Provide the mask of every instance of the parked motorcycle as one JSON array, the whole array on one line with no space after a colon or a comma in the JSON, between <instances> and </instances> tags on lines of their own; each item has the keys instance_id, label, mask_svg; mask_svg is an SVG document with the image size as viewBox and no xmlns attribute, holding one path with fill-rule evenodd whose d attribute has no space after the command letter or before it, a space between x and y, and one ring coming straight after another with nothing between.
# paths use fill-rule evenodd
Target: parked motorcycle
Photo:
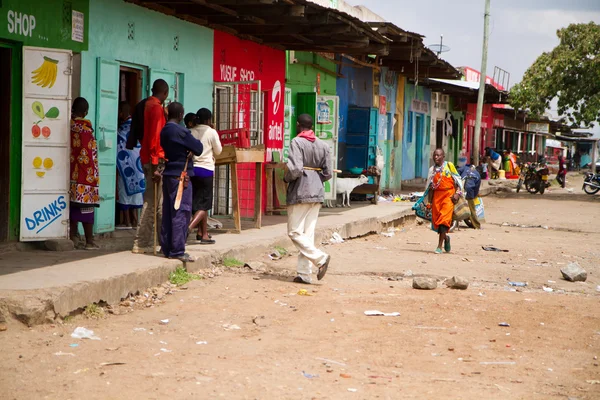
<instances>
[{"instance_id":1,"label":"parked motorcycle","mask_svg":"<svg viewBox=\"0 0 600 400\"><path fill-rule=\"evenodd\" d=\"M583 186L582 188L587 194L592 195L597 193L600 189L600 173L594 174L588 171L585 175Z\"/></svg>"},{"instance_id":2,"label":"parked motorcycle","mask_svg":"<svg viewBox=\"0 0 600 400\"><path fill-rule=\"evenodd\" d=\"M550 183L548 179L549 175L549 169L542 159L539 164L535 163L528 163L524 165L521 165L521 174L517 186L517 194L520 190L523 184L528 192L534 194L538 193L543 194L546 188L550 186Z\"/></svg>"}]
</instances>

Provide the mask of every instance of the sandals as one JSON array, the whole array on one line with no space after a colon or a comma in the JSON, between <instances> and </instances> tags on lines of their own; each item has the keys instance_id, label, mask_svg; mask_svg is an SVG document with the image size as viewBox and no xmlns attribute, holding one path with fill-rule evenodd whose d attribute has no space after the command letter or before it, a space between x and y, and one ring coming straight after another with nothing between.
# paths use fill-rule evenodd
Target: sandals
<instances>
[{"instance_id":1,"label":"sandals","mask_svg":"<svg viewBox=\"0 0 600 400\"><path fill-rule=\"evenodd\" d=\"M327 272L328 266L330 262L332 256L328 255L325 261L322 265L318 267L319 269L317 276L317 277L319 281L323 279L323 278Z\"/></svg>"},{"instance_id":2,"label":"sandals","mask_svg":"<svg viewBox=\"0 0 600 400\"><path fill-rule=\"evenodd\" d=\"M202 239L202 236L198 235L196 235L196 241L200 242L200 244L215 244L216 242L217 241L213 240L211 235L209 233L208 238L210 238L206 240Z\"/></svg>"},{"instance_id":3,"label":"sandals","mask_svg":"<svg viewBox=\"0 0 600 400\"><path fill-rule=\"evenodd\" d=\"M293 279L294 284L295 283L297 283L309 285L311 284L311 282L304 280L302 277L298 276Z\"/></svg>"},{"instance_id":4,"label":"sandals","mask_svg":"<svg viewBox=\"0 0 600 400\"><path fill-rule=\"evenodd\" d=\"M451 251L451 247L450 236L446 236L446 239L444 243L444 249L448 254Z\"/></svg>"},{"instance_id":5,"label":"sandals","mask_svg":"<svg viewBox=\"0 0 600 400\"><path fill-rule=\"evenodd\" d=\"M185 263L190 262L195 262L196 260L196 258L187 253L184 253L183 255L172 257L168 257L171 259L176 259Z\"/></svg>"},{"instance_id":6,"label":"sandals","mask_svg":"<svg viewBox=\"0 0 600 400\"><path fill-rule=\"evenodd\" d=\"M90 243L85 245L84 250L100 250L100 247L94 243Z\"/></svg>"},{"instance_id":7,"label":"sandals","mask_svg":"<svg viewBox=\"0 0 600 400\"><path fill-rule=\"evenodd\" d=\"M439 248L439 247L435 249L434 253L437 254L442 254L442 252L443 252L441 248Z\"/></svg>"}]
</instances>

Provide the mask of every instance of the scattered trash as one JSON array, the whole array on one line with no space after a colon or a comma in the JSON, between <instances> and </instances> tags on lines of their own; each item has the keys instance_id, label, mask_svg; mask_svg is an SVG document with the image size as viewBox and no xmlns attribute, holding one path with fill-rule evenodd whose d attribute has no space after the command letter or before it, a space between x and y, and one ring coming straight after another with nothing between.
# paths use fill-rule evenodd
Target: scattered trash
<instances>
[{"instance_id":1,"label":"scattered trash","mask_svg":"<svg viewBox=\"0 0 600 400\"><path fill-rule=\"evenodd\" d=\"M320 376L317 374L313 375L313 374L306 373L305 371L302 371L302 373L306 378L311 379L317 378Z\"/></svg>"},{"instance_id":2,"label":"scattered trash","mask_svg":"<svg viewBox=\"0 0 600 400\"><path fill-rule=\"evenodd\" d=\"M146 331L146 329L145 328L137 327L138 328L133 328L133 331L139 332L142 331Z\"/></svg>"},{"instance_id":3,"label":"scattered trash","mask_svg":"<svg viewBox=\"0 0 600 400\"><path fill-rule=\"evenodd\" d=\"M484 293L480 292L478 295L478 296L483 297L485 296Z\"/></svg>"},{"instance_id":4,"label":"scattered trash","mask_svg":"<svg viewBox=\"0 0 600 400\"><path fill-rule=\"evenodd\" d=\"M600 286L599 284L596 288L596 291L599 292L600 292Z\"/></svg>"},{"instance_id":5,"label":"scattered trash","mask_svg":"<svg viewBox=\"0 0 600 400\"><path fill-rule=\"evenodd\" d=\"M516 362L512 361L497 361L493 362L480 362L480 365L516 365Z\"/></svg>"},{"instance_id":6,"label":"scattered trash","mask_svg":"<svg viewBox=\"0 0 600 400\"><path fill-rule=\"evenodd\" d=\"M600 384L600 380L586 380L586 383L593 385L598 384Z\"/></svg>"},{"instance_id":7,"label":"scattered trash","mask_svg":"<svg viewBox=\"0 0 600 400\"><path fill-rule=\"evenodd\" d=\"M389 227L386 232L381 232L381 235L385 237L394 237L396 229L392 227Z\"/></svg>"},{"instance_id":8,"label":"scattered trash","mask_svg":"<svg viewBox=\"0 0 600 400\"><path fill-rule=\"evenodd\" d=\"M482 246L482 249L486 251L501 252L509 252L509 250L505 250L494 247L484 246Z\"/></svg>"},{"instance_id":9,"label":"scattered trash","mask_svg":"<svg viewBox=\"0 0 600 400\"><path fill-rule=\"evenodd\" d=\"M510 324L505 322L502 322L498 324L498 326L505 327L510 327Z\"/></svg>"},{"instance_id":10,"label":"scattered trash","mask_svg":"<svg viewBox=\"0 0 600 400\"><path fill-rule=\"evenodd\" d=\"M209 343L206 341L199 341L195 343L198 345L205 345Z\"/></svg>"},{"instance_id":11,"label":"scattered trash","mask_svg":"<svg viewBox=\"0 0 600 400\"><path fill-rule=\"evenodd\" d=\"M169 350L165 348L161 348L160 351L164 353L169 353L173 351L171 350Z\"/></svg>"},{"instance_id":12,"label":"scattered trash","mask_svg":"<svg viewBox=\"0 0 600 400\"><path fill-rule=\"evenodd\" d=\"M120 347L115 347L117 348L107 348L104 350L111 351L116 351L120 349Z\"/></svg>"},{"instance_id":13,"label":"scattered trash","mask_svg":"<svg viewBox=\"0 0 600 400\"><path fill-rule=\"evenodd\" d=\"M79 346L79 344L73 343L74 344L71 344L68 346L74 348Z\"/></svg>"},{"instance_id":14,"label":"scattered trash","mask_svg":"<svg viewBox=\"0 0 600 400\"><path fill-rule=\"evenodd\" d=\"M354 388L348 388L347 390L350 392L357 392L358 390Z\"/></svg>"},{"instance_id":15,"label":"scattered trash","mask_svg":"<svg viewBox=\"0 0 600 400\"><path fill-rule=\"evenodd\" d=\"M312 296L312 294L308 293L309 292L305 289L302 289L297 292L297 295L302 296Z\"/></svg>"},{"instance_id":16,"label":"scattered trash","mask_svg":"<svg viewBox=\"0 0 600 400\"><path fill-rule=\"evenodd\" d=\"M506 223L507 222L503 223L502 222L501 226L506 227L510 227L529 228L539 228L547 230L550 228L548 226L540 225L526 225L522 224Z\"/></svg>"},{"instance_id":17,"label":"scattered trash","mask_svg":"<svg viewBox=\"0 0 600 400\"><path fill-rule=\"evenodd\" d=\"M524 287L528 286L528 283L526 282L516 282L508 281L508 283L510 286L519 287Z\"/></svg>"},{"instance_id":18,"label":"scattered trash","mask_svg":"<svg viewBox=\"0 0 600 400\"><path fill-rule=\"evenodd\" d=\"M555 282L557 281L550 280L546 281L551 284L557 283Z\"/></svg>"},{"instance_id":19,"label":"scattered trash","mask_svg":"<svg viewBox=\"0 0 600 400\"><path fill-rule=\"evenodd\" d=\"M582 282L586 281L587 277L587 273L577 262L573 262L568 264L568 265L560 270L564 279L573 282L582 281Z\"/></svg>"},{"instance_id":20,"label":"scattered trash","mask_svg":"<svg viewBox=\"0 0 600 400\"><path fill-rule=\"evenodd\" d=\"M280 260L282 257L281 253L277 250L274 250L273 252L269 254L270 259L273 260Z\"/></svg>"},{"instance_id":21,"label":"scattered trash","mask_svg":"<svg viewBox=\"0 0 600 400\"><path fill-rule=\"evenodd\" d=\"M54 355L59 356L75 356L75 354L71 353L65 353L61 351L54 353Z\"/></svg>"},{"instance_id":22,"label":"scattered trash","mask_svg":"<svg viewBox=\"0 0 600 400\"><path fill-rule=\"evenodd\" d=\"M403 277L412 277L414 275L413 271L409 269L410 270L406 270L403 274Z\"/></svg>"},{"instance_id":23,"label":"scattered trash","mask_svg":"<svg viewBox=\"0 0 600 400\"><path fill-rule=\"evenodd\" d=\"M101 368L103 366L111 366L126 365L126 363L124 362L105 362L100 364Z\"/></svg>"},{"instance_id":24,"label":"scattered trash","mask_svg":"<svg viewBox=\"0 0 600 400\"><path fill-rule=\"evenodd\" d=\"M83 327L77 327L73 332L71 335L72 338L81 339L101 340L100 337L95 336L93 331L87 329Z\"/></svg>"},{"instance_id":25,"label":"scattered trash","mask_svg":"<svg viewBox=\"0 0 600 400\"><path fill-rule=\"evenodd\" d=\"M549 287L543 286L543 290L546 292L553 292L554 290L554 289Z\"/></svg>"},{"instance_id":26,"label":"scattered trash","mask_svg":"<svg viewBox=\"0 0 600 400\"><path fill-rule=\"evenodd\" d=\"M342 366L346 366L346 364L344 363L333 360L328 359L324 358L317 357L316 360L323 361L326 363L330 364L334 364Z\"/></svg>"},{"instance_id":27,"label":"scattered trash","mask_svg":"<svg viewBox=\"0 0 600 400\"><path fill-rule=\"evenodd\" d=\"M165 344L163 345L169 344L167 342L163 341L159 341L160 344Z\"/></svg>"},{"instance_id":28,"label":"scattered trash","mask_svg":"<svg viewBox=\"0 0 600 400\"><path fill-rule=\"evenodd\" d=\"M241 329L238 325L232 324L225 324L221 326L226 330L230 331L231 330L241 330Z\"/></svg>"},{"instance_id":29,"label":"scattered trash","mask_svg":"<svg viewBox=\"0 0 600 400\"><path fill-rule=\"evenodd\" d=\"M532 261L533 262L538 260L534 258L530 258L529 260L528 258L528 261Z\"/></svg>"},{"instance_id":30,"label":"scattered trash","mask_svg":"<svg viewBox=\"0 0 600 400\"><path fill-rule=\"evenodd\" d=\"M370 316L378 316L395 317L400 316L400 313L398 312L385 313L377 310L368 310L364 312L365 315Z\"/></svg>"},{"instance_id":31,"label":"scattered trash","mask_svg":"<svg viewBox=\"0 0 600 400\"><path fill-rule=\"evenodd\" d=\"M89 368L83 368L85 369L80 369L72 373L77 374L79 374L80 373L89 371Z\"/></svg>"},{"instance_id":32,"label":"scattered trash","mask_svg":"<svg viewBox=\"0 0 600 400\"><path fill-rule=\"evenodd\" d=\"M462 261L466 262L470 262L473 261L467 258L461 258Z\"/></svg>"},{"instance_id":33,"label":"scattered trash","mask_svg":"<svg viewBox=\"0 0 600 400\"><path fill-rule=\"evenodd\" d=\"M160 320L160 324L162 325L166 325L171 321L168 319L162 319L164 320Z\"/></svg>"},{"instance_id":34,"label":"scattered trash","mask_svg":"<svg viewBox=\"0 0 600 400\"><path fill-rule=\"evenodd\" d=\"M350 379L351 377L351 375L343 373L340 373L340 377L347 379Z\"/></svg>"},{"instance_id":35,"label":"scattered trash","mask_svg":"<svg viewBox=\"0 0 600 400\"><path fill-rule=\"evenodd\" d=\"M335 244L339 244L344 243L344 240L338 232L334 232L330 240L330 243Z\"/></svg>"}]
</instances>

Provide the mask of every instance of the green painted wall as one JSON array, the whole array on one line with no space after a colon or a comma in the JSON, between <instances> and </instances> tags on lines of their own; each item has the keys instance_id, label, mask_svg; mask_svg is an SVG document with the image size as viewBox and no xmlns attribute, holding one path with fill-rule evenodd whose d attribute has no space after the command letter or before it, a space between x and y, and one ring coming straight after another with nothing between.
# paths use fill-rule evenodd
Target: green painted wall
<instances>
[{"instance_id":1,"label":"green painted wall","mask_svg":"<svg viewBox=\"0 0 600 400\"><path fill-rule=\"evenodd\" d=\"M336 69L337 65L331 61L314 53L306 52L287 52L286 86L292 90L292 110L291 133L293 139L296 135L296 121L297 93L310 92L315 92L317 85L317 78L320 73L320 95L336 96ZM290 57L298 61L296 63L291 63Z\"/></svg>"},{"instance_id":2,"label":"green painted wall","mask_svg":"<svg viewBox=\"0 0 600 400\"><path fill-rule=\"evenodd\" d=\"M0 25L0 39L6 39L22 43L27 46L32 46L65 49L70 49L77 52L87 49L88 45L89 7L88 0L71 0L67 1L59 0L0 0L0 14L2 18ZM83 25L75 28L77 33L81 27L83 30L83 38L77 36L73 41L73 17L75 11L83 14Z\"/></svg>"},{"instance_id":3,"label":"green painted wall","mask_svg":"<svg viewBox=\"0 0 600 400\"><path fill-rule=\"evenodd\" d=\"M90 0L90 13L93 17L90 26L90 34L89 51L82 53L81 96L85 97L90 104L90 113L87 117L95 122L96 96L96 62L99 57L156 69L172 71L183 74L183 103L186 111L196 111L202 107L212 108L213 74L213 34L212 30L118 0ZM134 40L129 39L129 24L134 24ZM174 50L175 36L178 36L178 50Z\"/></svg>"}]
</instances>

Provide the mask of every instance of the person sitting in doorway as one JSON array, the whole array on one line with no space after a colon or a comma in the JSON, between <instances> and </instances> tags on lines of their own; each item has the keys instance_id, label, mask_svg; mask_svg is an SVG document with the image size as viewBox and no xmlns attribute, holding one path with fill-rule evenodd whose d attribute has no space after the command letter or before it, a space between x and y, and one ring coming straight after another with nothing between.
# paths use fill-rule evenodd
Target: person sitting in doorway
<instances>
[{"instance_id":1,"label":"person sitting in doorway","mask_svg":"<svg viewBox=\"0 0 600 400\"><path fill-rule=\"evenodd\" d=\"M146 183L140 157L140 147L139 143L131 150L127 149L126 145L130 131L132 119L130 113L130 107L128 103L124 101L119 104L117 139L117 209L119 212L119 225L115 228L120 229L130 229L137 228L138 222L138 212L143 206L143 194L145 190Z\"/></svg>"},{"instance_id":2,"label":"person sitting in doorway","mask_svg":"<svg viewBox=\"0 0 600 400\"><path fill-rule=\"evenodd\" d=\"M70 130L71 134L70 173L70 237L77 248L78 240L78 224L82 223L85 236L85 250L95 250L99 249L93 238L94 214L94 209L100 206L99 187L98 156L97 143L93 133L92 122L86 119L89 109L89 105L86 99L79 97L74 100L72 105Z\"/></svg>"}]
</instances>

